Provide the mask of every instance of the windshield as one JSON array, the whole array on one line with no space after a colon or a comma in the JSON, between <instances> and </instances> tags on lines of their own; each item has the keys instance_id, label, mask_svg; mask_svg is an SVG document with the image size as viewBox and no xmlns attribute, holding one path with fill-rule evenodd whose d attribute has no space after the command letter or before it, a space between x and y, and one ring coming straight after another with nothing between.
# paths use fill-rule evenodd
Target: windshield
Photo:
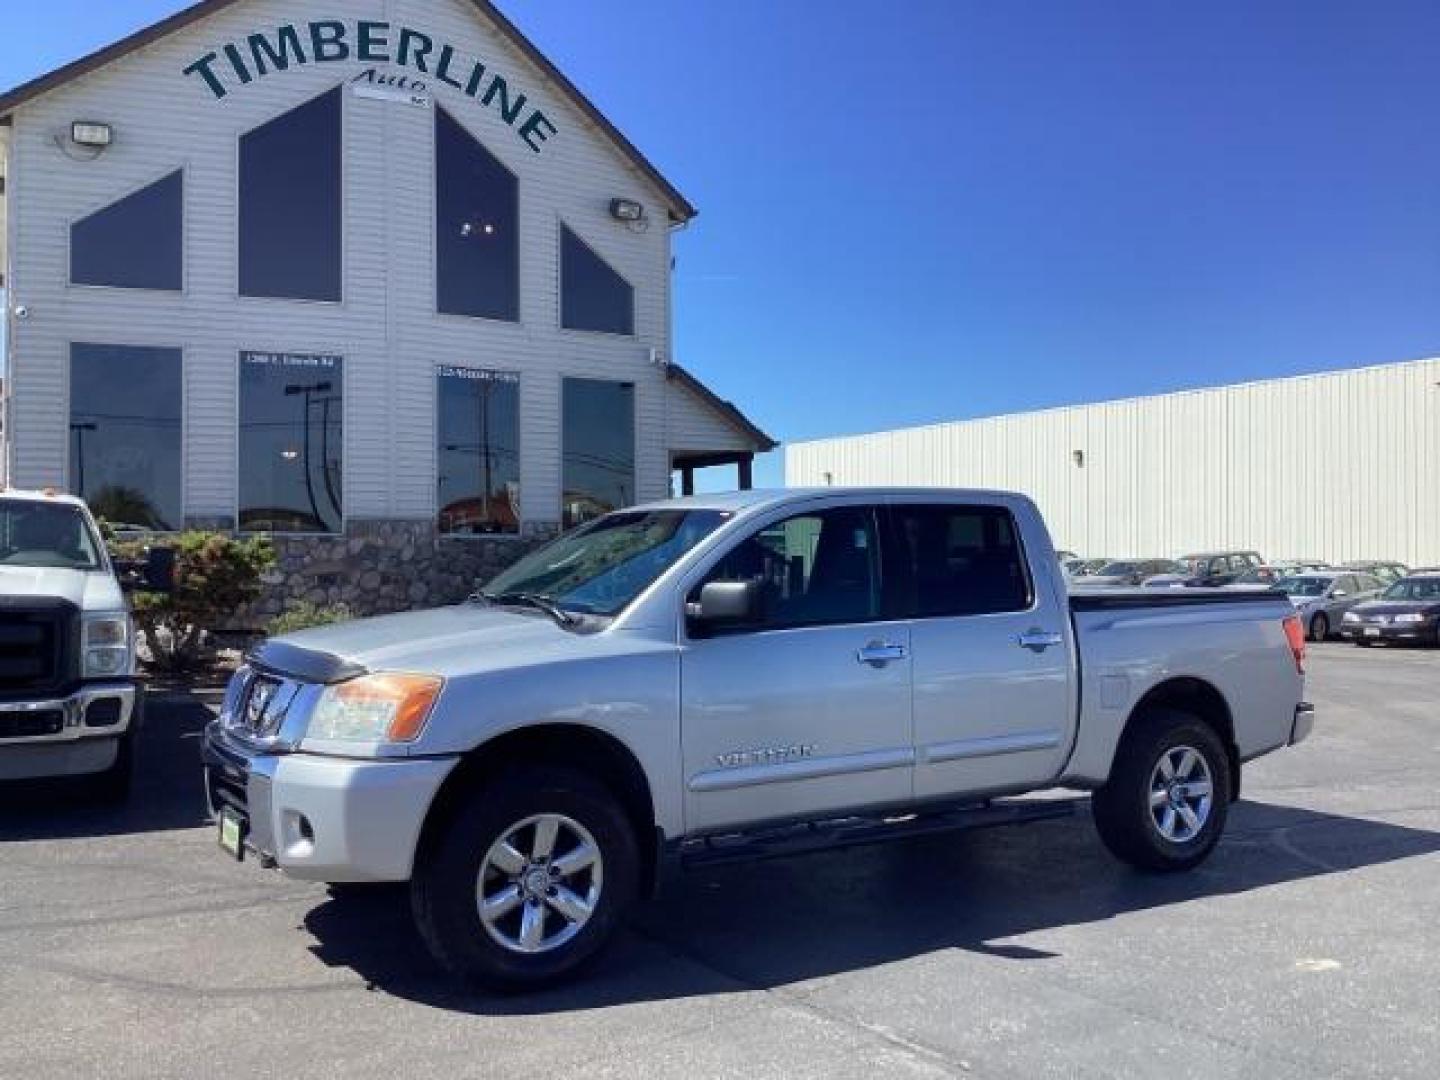
<instances>
[{"instance_id":1,"label":"windshield","mask_svg":"<svg viewBox=\"0 0 1440 1080\"><path fill-rule=\"evenodd\" d=\"M99 570L101 563L93 534L80 510L71 504L18 501L0 501L0 565L85 570Z\"/></svg>"},{"instance_id":2,"label":"windshield","mask_svg":"<svg viewBox=\"0 0 1440 1080\"><path fill-rule=\"evenodd\" d=\"M1099 569L1095 576L1109 577L1114 576L1128 576L1137 573L1137 567L1135 563L1127 562L1113 562Z\"/></svg>"},{"instance_id":3,"label":"windshield","mask_svg":"<svg viewBox=\"0 0 1440 1080\"><path fill-rule=\"evenodd\" d=\"M1282 579L1276 586L1281 591L1291 596L1299 596L1318 597L1324 595L1331 582L1330 578L1303 576L1295 576Z\"/></svg>"},{"instance_id":4,"label":"windshield","mask_svg":"<svg viewBox=\"0 0 1440 1080\"><path fill-rule=\"evenodd\" d=\"M664 572L732 516L726 512L711 510L624 511L606 516L560 538L493 578L482 591L488 598L522 594L540 597L570 612L608 616L617 615Z\"/></svg>"},{"instance_id":5,"label":"windshield","mask_svg":"<svg viewBox=\"0 0 1440 1080\"><path fill-rule=\"evenodd\" d=\"M1400 580L1391 585L1382 595L1385 600L1440 602L1440 577L1434 578L1417 578Z\"/></svg>"}]
</instances>

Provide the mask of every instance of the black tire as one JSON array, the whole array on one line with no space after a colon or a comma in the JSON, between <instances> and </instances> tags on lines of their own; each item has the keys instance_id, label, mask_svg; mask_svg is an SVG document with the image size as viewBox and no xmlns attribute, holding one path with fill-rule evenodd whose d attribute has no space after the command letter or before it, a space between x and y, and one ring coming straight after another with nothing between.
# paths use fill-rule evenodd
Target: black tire
<instances>
[{"instance_id":1,"label":"black tire","mask_svg":"<svg viewBox=\"0 0 1440 1080\"><path fill-rule=\"evenodd\" d=\"M85 778L85 793L92 801L106 805L118 805L127 801L132 790L135 767L134 747L136 736L133 730L119 738L116 758L113 764L104 771Z\"/></svg>"},{"instance_id":2,"label":"black tire","mask_svg":"<svg viewBox=\"0 0 1440 1080\"><path fill-rule=\"evenodd\" d=\"M1198 718L1177 710L1155 709L1135 718L1121 740L1108 782L1093 795L1092 806L1096 827L1105 846L1119 859L1141 869L1165 872L1188 870L1205 860L1221 838L1235 786L1228 752L1214 729ZM1186 746L1200 754L1211 780L1211 797L1201 828L1190 838L1177 842L1164 836L1151 808L1151 779L1164 755Z\"/></svg>"},{"instance_id":3,"label":"black tire","mask_svg":"<svg viewBox=\"0 0 1440 1080\"><path fill-rule=\"evenodd\" d=\"M619 801L605 788L581 772L559 767L521 766L478 788L445 821L414 871L410 896L417 927L434 957L443 967L465 981L508 992L536 989L568 978L594 957L610 939L637 895L640 859L634 829ZM590 918L572 938L548 951L528 954L510 950L493 937L480 918L477 899L482 863L491 847L533 815L562 815L587 829L599 850L604 880ZM559 915L538 904L549 926Z\"/></svg>"},{"instance_id":4,"label":"black tire","mask_svg":"<svg viewBox=\"0 0 1440 1080\"><path fill-rule=\"evenodd\" d=\"M1315 642L1324 642L1329 638L1330 626L1327 616L1323 613L1317 613L1311 621L1310 626L1310 639Z\"/></svg>"}]
</instances>

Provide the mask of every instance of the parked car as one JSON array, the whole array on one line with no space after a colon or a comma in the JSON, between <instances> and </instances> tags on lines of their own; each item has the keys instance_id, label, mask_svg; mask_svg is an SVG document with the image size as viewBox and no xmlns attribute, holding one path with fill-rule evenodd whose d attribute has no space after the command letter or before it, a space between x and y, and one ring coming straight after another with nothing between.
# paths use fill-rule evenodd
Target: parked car
<instances>
[{"instance_id":1,"label":"parked car","mask_svg":"<svg viewBox=\"0 0 1440 1080\"><path fill-rule=\"evenodd\" d=\"M95 794L117 800L128 792L132 775L133 745L144 704L143 690L136 677L134 633L118 570L112 564L95 521L81 500L50 492L0 491L0 781L82 776ZM142 570L148 588L167 589L172 565L167 551L153 549L152 562Z\"/></svg>"},{"instance_id":2,"label":"parked car","mask_svg":"<svg viewBox=\"0 0 1440 1080\"><path fill-rule=\"evenodd\" d=\"M1093 558L1080 560L1071 571L1071 577L1076 578L1086 578L1092 576L1105 566L1109 564L1115 560L1108 558Z\"/></svg>"},{"instance_id":3,"label":"parked car","mask_svg":"<svg viewBox=\"0 0 1440 1080\"><path fill-rule=\"evenodd\" d=\"M1178 561L1183 565L1186 576L1185 584L1194 587L1220 587L1230 583L1249 570L1265 563L1259 554L1252 551L1233 551L1194 554L1182 556Z\"/></svg>"},{"instance_id":4,"label":"parked car","mask_svg":"<svg viewBox=\"0 0 1440 1080\"><path fill-rule=\"evenodd\" d=\"M1073 552L1061 549L1056 551L1056 557L1061 565L1068 568L1069 564L1080 561L1078 556Z\"/></svg>"},{"instance_id":5,"label":"parked car","mask_svg":"<svg viewBox=\"0 0 1440 1080\"><path fill-rule=\"evenodd\" d=\"M1298 561L1285 561L1257 566L1248 570L1224 587L1238 589L1253 589L1260 590L1274 588L1276 584L1285 578L1301 574L1327 570L1328 568L1323 562L1300 560Z\"/></svg>"},{"instance_id":6,"label":"parked car","mask_svg":"<svg viewBox=\"0 0 1440 1080\"><path fill-rule=\"evenodd\" d=\"M1160 558L1118 560L1107 564L1094 573L1085 577L1081 583L1085 587L1109 588L1126 587L1138 587L1154 576L1175 573L1180 569L1174 561Z\"/></svg>"},{"instance_id":7,"label":"parked car","mask_svg":"<svg viewBox=\"0 0 1440 1080\"><path fill-rule=\"evenodd\" d=\"M1342 636L1363 646L1394 641L1440 645L1440 568L1418 571L1389 585L1378 597L1356 606L1344 616L1341 626Z\"/></svg>"},{"instance_id":8,"label":"parked car","mask_svg":"<svg viewBox=\"0 0 1440 1080\"><path fill-rule=\"evenodd\" d=\"M1340 571L1327 571L1290 576L1280 581L1276 587L1290 597L1311 640L1323 641L1339 628L1346 612L1378 594L1384 586L1379 579L1370 575Z\"/></svg>"},{"instance_id":9,"label":"parked car","mask_svg":"<svg viewBox=\"0 0 1440 1080\"><path fill-rule=\"evenodd\" d=\"M1159 595L1068 594L1039 511L1026 497L991 492L825 489L701 497L621 510L564 535L499 575L469 604L305 631L259 645L230 684L219 717L204 732L205 783L223 851L303 879L327 882L409 881L418 931L439 962L464 978L511 987L533 987L569 976L617 930L628 906L672 870L1057 814L1055 802L996 798L1059 786L1093 790L1093 818L1116 857L1154 871L1188 870L1211 853L1239 787L1240 763L1306 738L1314 712L1303 700L1305 640L1291 604L1272 594Z\"/></svg>"},{"instance_id":10,"label":"parked car","mask_svg":"<svg viewBox=\"0 0 1440 1080\"><path fill-rule=\"evenodd\" d=\"M1406 565L1398 562L1376 561L1353 561L1342 564L1341 569L1354 570L1370 574L1378 578L1387 585L1395 582L1408 575L1411 571Z\"/></svg>"}]
</instances>

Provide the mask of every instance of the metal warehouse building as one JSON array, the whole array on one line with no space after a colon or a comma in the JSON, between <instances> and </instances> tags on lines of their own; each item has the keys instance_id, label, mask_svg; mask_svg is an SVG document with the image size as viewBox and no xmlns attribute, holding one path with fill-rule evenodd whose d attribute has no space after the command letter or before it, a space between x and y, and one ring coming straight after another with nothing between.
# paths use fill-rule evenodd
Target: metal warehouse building
<instances>
[{"instance_id":1,"label":"metal warehouse building","mask_svg":"<svg viewBox=\"0 0 1440 1080\"><path fill-rule=\"evenodd\" d=\"M978 486L1019 490L1033 496L1051 524L1057 546L1095 556L1169 556L1209 549L1256 549L1268 558L1393 559L1413 565L1440 565L1440 361L1435 359L793 444L786 449L785 472L788 485L860 484Z\"/></svg>"},{"instance_id":2,"label":"metal warehouse building","mask_svg":"<svg viewBox=\"0 0 1440 1080\"><path fill-rule=\"evenodd\" d=\"M745 485L752 456L775 446L760 429L671 360L671 238L696 210L488 0L205 0L161 23L0 97L0 262L8 295L4 462L15 486L71 488L111 521L162 530L191 525L276 534L286 581L268 605L296 597L388 608L464 595L474 577L516 557L528 543L611 508L667 495L674 477L708 465L735 465Z\"/></svg>"}]
</instances>

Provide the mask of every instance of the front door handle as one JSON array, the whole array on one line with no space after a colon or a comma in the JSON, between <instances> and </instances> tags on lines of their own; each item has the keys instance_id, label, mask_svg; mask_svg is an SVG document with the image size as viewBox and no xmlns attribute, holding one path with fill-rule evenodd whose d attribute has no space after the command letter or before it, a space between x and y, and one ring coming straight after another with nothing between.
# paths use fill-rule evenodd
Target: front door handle
<instances>
[{"instance_id":1,"label":"front door handle","mask_svg":"<svg viewBox=\"0 0 1440 1080\"><path fill-rule=\"evenodd\" d=\"M1062 634L1044 631L1038 628L1033 628L1017 636L1017 644L1021 647L1035 652L1040 653L1051 647L1057 647L1063 644Z\"/></svg>"},{"instance_id":2,"label":"front door handle","mask_svg":"<svg viewBox=\"0 0 1440 1080\"><path fill-rule=\"evenodd\" d=\"M858 650L856 655L858 662L876 667L882 667L888 663L905 659L908 651L904 645L874 641Z\"/></svg>"}]
</instances>

